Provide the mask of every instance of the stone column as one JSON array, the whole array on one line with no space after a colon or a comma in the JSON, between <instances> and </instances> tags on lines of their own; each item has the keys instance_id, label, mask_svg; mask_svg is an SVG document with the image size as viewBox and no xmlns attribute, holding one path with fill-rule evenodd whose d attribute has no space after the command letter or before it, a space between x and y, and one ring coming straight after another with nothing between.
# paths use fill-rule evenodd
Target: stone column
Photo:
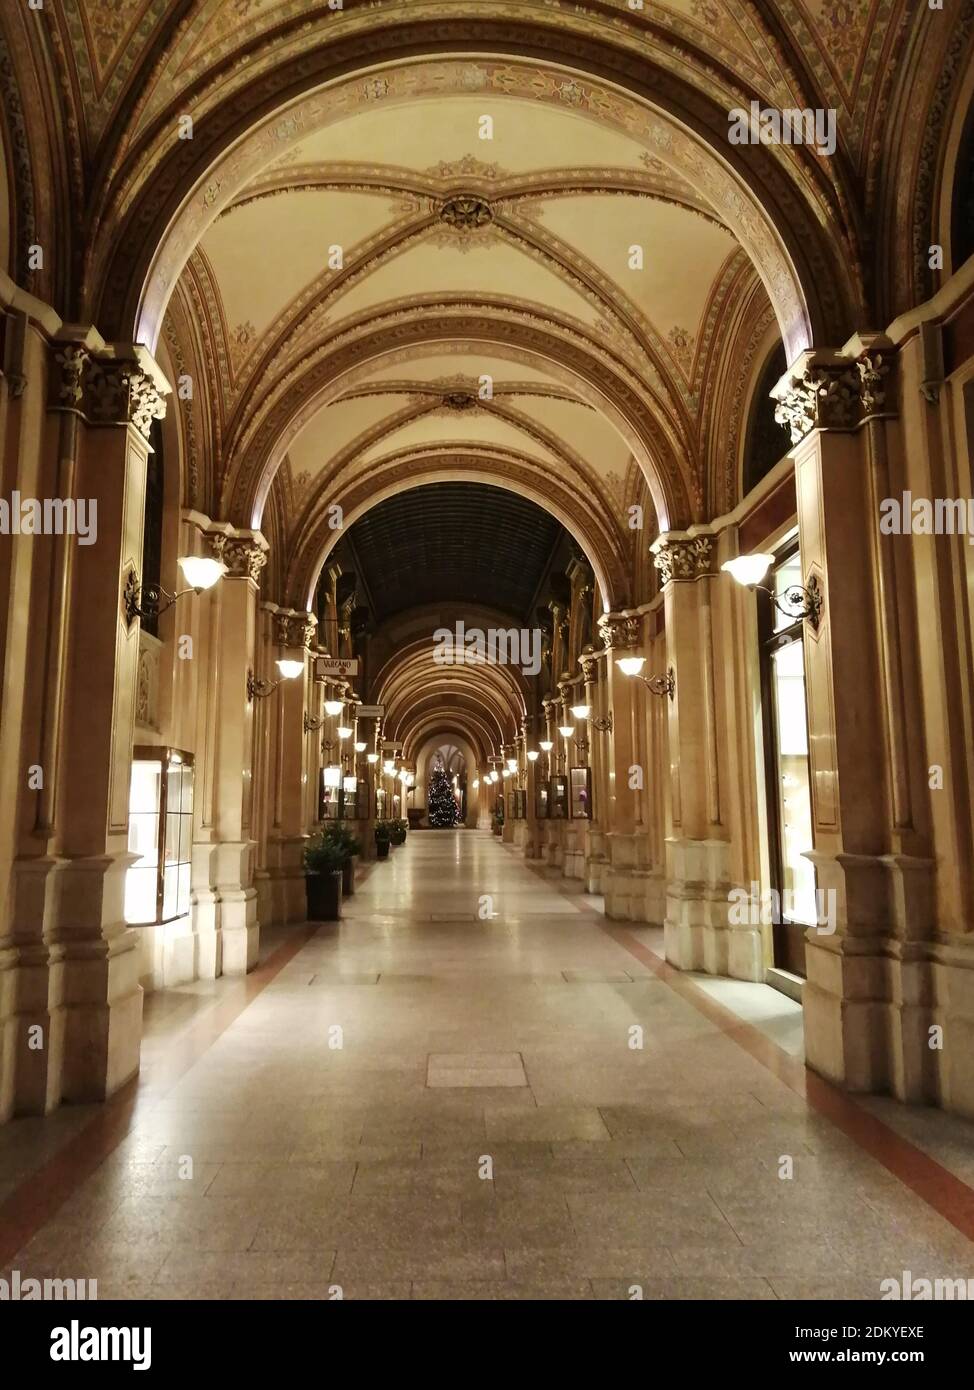
<instances>
[{"instance_id":1,"label":"stone column","mask_svg":"<svg viewBox=\"0 0 974 1390\"><path fill-rule=\"evenodd\" d=\"M269 606L272 643L263 665L271 681L279 677L274 663L279 655L304 660L305 674L295 679L285 679L263 704L262 712L267 726L265 735L271 754L268 772L270 799L273 810L268 831L267 868L271 921L282 923L306 921L306 902L303 853L309 830L305 776L305 723L311 678L309 645L315 635L316 621L312 613Z\"/></svg>"},{"instance_id":2,"label":"stone column","mask_svg":"<svg viewBox=\"0 0 974 1390\"><path fill-rule=\"evenodd\" d=\"M906 1099L932 1098L936 1057L926 1043L932 984L927 948L935 923L933 868L924 837L911 830L910 802L924 810L927 793L917 787L922 770L911 769L901 716L903 684L894 660L916 648L908 602L896 622L897 578L880 534L876 492L877 444L885 451L887 419L894 414L893 357L886 340L873 335L852 340L840 353L805 352L775 389L779 418L792 428L804 584L821 596L821 611L806 622L804 646L815 864L823 924L806 932L807 983L804 990L806 1057L812 1068L854 1090L890 1090Z\"/></svg>"},{"instance_id":3,"label":"stone column","mask_svg":"<svg viewBox=\"0 0 974 1390\"><path fill-rule=\"evenodd\" d=\"M215 593L216 610L214 640L217 671L213 697L215 709L214 804L214 838L211 861L211 883L217 898L223 974L245 974L257 962L259 929L254 881L255 843L252 832L255 703L248 695L248 677L255 672L258 578L266 560L267 542L256 532L234 532L230 527L212 536L213 551L228 568Z\"/></svg>"},{"instance_id":4,"label":"stone column","mask_svg":"<svg viewBox=\"0 0 974 1390\"><path fill-rule=\"evenodd\" d=\"M608 707L606 717L611 723L604 746L606 798L602 816L608 864L603 876L606 914L616 920L636 920L642 895L642 878L646 870L647 847L644 837L636 832L634 786L645 773L635 765L634 712L632 681L618 668L617 659L633 653L641 641L641 619L639 614L624 611L617 614L604 614L599 621L599 633L605 648L604 661L605 683Z\"/></svg>"},{"instance_id":5,"label":"stone column","mask_svg":"<svg viewBox=\"0 0 974 1390\"><path fill-rule=\"evenodd\" d=\"M587 892L599 894L603 891L603 872L607 862L604 827L601 818L604 809L603 766L608 729L598 727L608 722L601 712L601 680L604 656L590 649L579 657L584 685L584 701L590 708L590 726L589 730L591 779L591 819L585 830L583 874Z\"/></svg>"},{"instance_id":6,"label":"stone column","mask_svg":"<svg viewBox=\"0 0 974 1390\"><path fill-rule=\"evenodd\" d=\"M716 550L713 535L667 536L652 545L664 592L667 661L674 674L674 690L668 706L670 771L669 796L670 833L667 838L667 905L664 925L667 960L682 969L695 969L752 980L764 980L763 941L760 924L731 924L730 838L720 804L727 775L718 735L720 720L715 673L712 609Z\"/></svg>"},{"instance_id":7,"label":"stone column","mask_svg":"<svg viewBox=\"0 0 974 1390\"><path fill-rule=\"evenodd\" d=\"M151 421L164 415L165 380L144 348L117 348L88 353L77 375L65 365L76 394L62 403L84 419L78 437L76 496L97 501L97 544L75 547L64 577L65 607L60 635L65 644L51 669L60 688L47 691L53 764L46 769L53 792L46 829L54 863L47 880L45 920L50 959L51 1067L59 1075L58 1095L68 1101L99 1101L113 1092L139 1070L142 1003L136 933L125 926L125 876L132 857L128 851L128 814L140 626L131 606L139 604L145 483Z\"/></svg>"}]
</instances>

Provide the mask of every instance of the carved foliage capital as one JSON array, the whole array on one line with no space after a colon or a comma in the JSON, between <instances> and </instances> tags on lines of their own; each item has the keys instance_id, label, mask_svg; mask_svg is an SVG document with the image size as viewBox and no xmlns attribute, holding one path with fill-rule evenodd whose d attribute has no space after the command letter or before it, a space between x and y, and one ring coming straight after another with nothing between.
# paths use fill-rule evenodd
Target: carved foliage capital
<instances>
[{"instance_id":1,"label":"carved foliage capital","mask_svg":"<svg viewBox=\"0 0 974 1390\"><path fill-rule=\"evenodd\" d=\"M640 617L634 614L603 614L598 621L598 632L605 648L632 650L638 645L640 638Z\"/></svg>"},{"instance_id":2,"label":"carved foliage capital","mask_svg":"<svg viewBox=\"0 0 974 1390\"><path fill-rule=\"evenodd\" d=\"M55 349L52 377L51 403L54 408L76 410L92 423L100 425L134 425L145 438L149 438L152 422L166 415L166 400L151 377L136 360L95 357L83 344L69 343Z\"/></svg>"},{"instance_id":3,"label":"carved foliage capital","mask_svg":"<svg viewBox=\"0 0 974 1390\"><path fill-rule=\"evenodd\" d=\"M267 562L266 553L255 540L243 537L233 537L219 534L211 537L211 545L214 555L226 565L228 577L246 577L258 582L261 571Z\"/></svg>"},{"instance_id":4,"label":"carved foliage capital","mask_svg":"<svg viewBox=\"0 0 974 1390\"><path fill-rule=\"evenodd\" d=\"M782 380L774 390L776 421L790 430L792 444L796 444L813 429L850 431L872 416L887 412L888 381L893 359L890 351L869 349L856 358L835 356L825 361L811 353L798 369Z\"/></svg>"},{"instance_id":5,"label":"carved foliage capital","mask_svg":"<svg viewBox=\"0 0 974 1390\"><path fill-rule=\"evenodd\" d=\"M691 539L681 539L667 540L660 543L654 556L654 565L660 573L662 586L674 581L691 581L712 573L712 559L715 539L706 535Z\"/></svg>"},{"instance_id":6,"label":"carved foliage capital","mask_svg":"<svg viewBox=\"0 0 974 1390\"><path fill-rule=\"evenodd\" d=\"M273 621L275 642L285 647L298 648L310 646L317 627L317 619L309 612L281 611L274 615Z\"/></svg>"}]
</instances>

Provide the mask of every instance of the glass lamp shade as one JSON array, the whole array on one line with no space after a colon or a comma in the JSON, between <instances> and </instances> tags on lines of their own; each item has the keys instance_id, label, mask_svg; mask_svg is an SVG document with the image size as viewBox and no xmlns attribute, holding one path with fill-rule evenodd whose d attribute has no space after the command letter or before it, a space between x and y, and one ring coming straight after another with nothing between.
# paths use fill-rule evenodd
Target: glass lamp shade
<instances>
[{"instance_id":1,"label":"glass lamp shade","mask_svg":"<svg viewBox=\"0 0 974 1390\"><path fill-rule=\"evenodd\" d=\"M386 774L391 775L395 773L395 763L389 759L383 765L383 770Z\"/></svg>"},{"instance_id":2,"label":"glass lamp shade","mask_svg":"<svg viewBox=\"0 0 974 1390\"><path fill-rule=\"evenodd\" d=\"M282 677L286 679L294 679L303 674L304 668L304 662L299 660L283 658L275 662Z\"/></svg>"},{"instance_id":3,"label":"glass lamp shade","mask_svg":"<svg viewBox=\"0 0 974 1390\"><path fill-rule=\"evenodd\" d=\"M340 726L337 730L337 734L340 739L347 739L351 737L353 732L351 728L344 726Z\"/></svg>"},{"instance_id":4,"label":"glass lamp shade","mask_svg":"<svg viewBox=\"0 0 974 1390\"><path fill-rule=\"evenodd\" d=\"M571 707L571 712L574 718L580 720L585 720L589 717L590 709L588 705L582 704Z\"/></svg>"},{"instance_id":5,"label":"glass lamp shade","mask_svg":"<svg viewBox=\"0 0 974 1390\"><path fill-rule=\"evenodd\" d=\"M364 752L367 746L365 742L356 742L354 746L356 753L360 753Z\"/></svg>"},{"instance_id":6,"label":"glass lamp shade","mask_svg":"<svg viewBox=\"0 0 974 1390\"><path fill-rule=\"evenodd\" d=\"M531 750L527 752L527 757L530 762L534 763L538 759L539 755L538 750Z\"/></svg>"},{"instance_id":7,"label":"glass lamp shade","mask_svg":"<svg viewBox=\"0 0 974 1390\"><path fill-rule=\"evenodd\" d=\"M508 758L507 763L508 768L512 773L516 770L518 765L516 758Z\"/></svg>"},{"instance_id":8,"label":"glass lamp shade","mask_svg":"<svg viewBox=\"0 0 974 1390\"><path fill-rule=\"evenodd\" d=\"M553 747L553 742L546 740L540 741L539 746L541 750L546 753L550 753Z\"/></svg>"},{"instance_id":9,"label":"glass lamp shade","mask_svg":"<svg viewBox=\"0 0 974 1390\"><path fill-rule=\"evenodd\" d=\"M727 572L740 584L747 587L752 587L760 583L765 577L775 557L768 553L759 552L754 554L738 556L723 563L721 569Z\"/></svg>"},{"instance_id":10,"label":"glass lamp shade","mask_svg":"<svg viewBox=\"0 0 974 1390\"><path fill-rule=\"evenodd\" d=\"M567 738L571 737L574 732L574 726L564 725L559 726L559 732L563 737Z\"/></svg>"},{"instance_id":11,"label":"glass lamp shade","mask_svg":"<svg viewBox=\"0 0 974 1390\"><path fill-rule=\"evenodd\" d=\"M627 676L634 676L639 674L645 664L645 657L626 657L617 659L616 663L620 670Z\"/></svg>"},{"instance_id":12,"label":"glass lamp shade","mask_svg":"<svg viewBox=\"0 0 974 1390\"><path fill-rule=\"evenodd\" d=\"M344 707L343 702L334 700L325 700L324 705L325 713L330 717L335 717L341 714Z\"/></svg>"},{"instance_id":13,"label":"glass lamp shade","mask_svg":"<svg viewBox=\"0 0 974 1390\"><path fill-rule=\"evenodd\" d=\"M367 762L373 765L378 762L379 755L375 752L367 754Z\"/></svg>"},{"instance_id":14,"label":"glass lamp shade","mask_svg":"<svg viewBox=\"0 0 974 1390\"><path fill-rule=\"evenodd\" d=\"M505 768L502 772L502 778L506 779L510 777L511 773L509 769Z\"/></svg>"},{"instance_id":15,"label":"glass lamp shade","mask_svg":"<svg viewBox=\"0 0 974 1390\"><path fill-rule=\"evenodd\" d=\"M474 790L478 789L480 785L480 779L474 779L472 786Z\"/></svg>"},{"instance_id":16,"label":"glass lamp shade","mask_svg":"<svg viewBox=\"0 0 974 1390\"><path fill-rule=\"evenodd\" d=\"M192 588L198 591L209 589L226 573L227 567L223 562L213 558L194 556L179 557L177 562L182 571L187 584Z\"/></svg>"}]
</instances>

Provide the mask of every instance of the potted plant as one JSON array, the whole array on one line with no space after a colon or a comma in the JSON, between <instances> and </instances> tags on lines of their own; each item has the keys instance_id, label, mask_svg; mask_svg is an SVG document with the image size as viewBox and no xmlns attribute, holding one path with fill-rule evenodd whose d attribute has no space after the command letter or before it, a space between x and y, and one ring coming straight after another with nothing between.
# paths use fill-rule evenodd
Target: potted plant
<instances>
[{"instance_id":1,"label":"potted plant","mask_svg":"<svg viewBox=\"0 0 974 1390\"><path fill-rule=\"evenodd\" d=\"M391 837L390 825L387 820L376 821L374 836L377 860L388 859Z\"/></svg>"},{"instance_id":2,"label":"potted plant","mask_svg":"<svg viewBox=\"0 0 974 1390\"><path fill-rule=\"evenodd\" d=\"M326 835L321 835L309 841L304 850L304 861L306 872L307 915L309 922L339 920L342 889L342 870L346 855L343 849Z\"/></svg>"},{"instance_id":3,"label":"potted plant","mask_svg":"<svg viewBox=\"0 0 974 1390\"><path fill-rule=\"evenodd\" d=\"M344 856L342 867L342 888L343 896L350 896L354 894L355 876L354 858L361 853L361 842L345 822L337 821L323 832L323 837L340 848Z\"/></svg>"},{"instance_id":4,"label":"potted plant","mask_svg":"<svg viewBox=\"0 0 974 1390\"><path fill-rule=\"evenodd\" d=\"M408 828L408 821L401 820L396 820L391 823L390 832L391 843L394 845L400 845L404 843L406 839Z\"/></svg>"},{"instance_id":5,"label":"potted plant","mask_svg":"<svg viewBox=\"0 0 974 1390\"><path fill-rule=\"evenodd\" d=\"M499 810L494 811L491 821L491 828L494 835L501 835L503 827L504 821L503 813Z\"/></svg>"}]
</instances>

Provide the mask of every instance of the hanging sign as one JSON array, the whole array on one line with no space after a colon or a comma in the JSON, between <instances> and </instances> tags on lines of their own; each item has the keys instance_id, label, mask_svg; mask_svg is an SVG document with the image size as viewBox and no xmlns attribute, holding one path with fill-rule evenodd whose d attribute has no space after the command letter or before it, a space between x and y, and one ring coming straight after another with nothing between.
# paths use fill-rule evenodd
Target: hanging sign
<instances>
[{"instance_id":1,"label":"hanging sign","mask_svg":"<svg viewBox=\"0 0 974 1390\"><path fill-rule=\"evenodd\" d=\"M384 706L380 705L361 705L355 707L354 712L358 718L380 718L384 716Z\"/></svg>"},{"instance_id":2,"label":"hanging sign","mask_svg":"<svg viewBox=\"0 0 974 1390\"><path fill-rule=\"evenodd\" d=\"M359 675L359 659L326 657L320 656L315 658L315 679L332 679Z\"/></svg>"}]
</instances>

